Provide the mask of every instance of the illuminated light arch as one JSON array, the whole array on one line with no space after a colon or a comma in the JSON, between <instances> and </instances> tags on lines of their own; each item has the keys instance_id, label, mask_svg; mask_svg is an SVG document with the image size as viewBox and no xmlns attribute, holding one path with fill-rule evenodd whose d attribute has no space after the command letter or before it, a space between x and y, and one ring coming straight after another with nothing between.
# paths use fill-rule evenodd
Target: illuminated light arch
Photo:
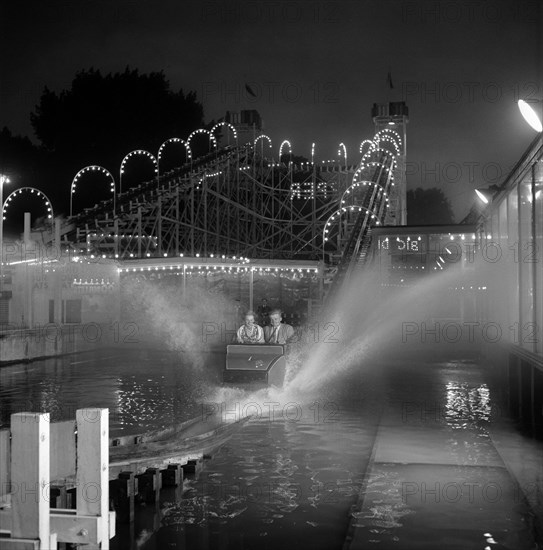
<instances>
[{"instance_id":1,"label":"illuminated light arch","mask_svg":"<svg viewBox=\"0 0 543 550\"><path fill-rule=\"evenodd\" d=\"M184 146L188 160L192 159L192 153L189 144L182 139L177 137L173 137L168 139L162 143L158 150L157 159L158 164L162 157L163 151L166 146L171 143L179 143Z\"/></svg>"},{"instance_id":2,"label":"illuminated light arch","mask_svg":"<svg viewBox=\"0 0 543 550\"><path fill-rule=\"evenodd\" d=\"M349 206L343 206L330 215L325 224L323 230L323 242L327 242L329 238L325 235L330 231L328 229L336 218L341 219L342 214L355 211L359 212L364 210L370 217L370 219L376 220L376 225L379 225L380 223L375 213L365 207L356 205Z\"/></svg>"},{"instance_id":3,"label":"illuminated light arch","mask_svg":"<svg viewBox=\"0 0 543 550\"><path fill-rule=\"evenodd\" d=\"M395 159L396 155L392 152L390 150L381 148L377 146L375 146L375 148L370 151L368 151L364 154L362 158L371 157L372 155L379 154L383 154L387 155L392 158L390 159Z\"/></svg>"},{"instance_id":4,"label":"illuminated light arch","mask_svg":"<svg viewBox=\"0 0 543 550\"><path fill-rule=\"evenodd\" d=\"M341 152L343 149L343 157L346 165L347 161L347 150L345 145L343 142L339 144L338 155L339 156L341 156Z\"/></svg>"},{"instance_id":5,"label":"illuminated light arch","mask_svg":"<svg viewBox=\"0 0 543 550\"><path fill-rule=\"evenodd\" d=\"M190 162L192 161L192 153L189 145L185 141L180 138L174 137L168 139L162 143L158 150L157 157L157 178L160 179L160 162L165 148L168 144L173 143L180 143L185 149L186 156L186 160Z\"/></svg>"},{"instance_id":6,"label":"illuminated light arch","mask_svg":"<svg viewBox=\"0 0 543 550\"><path fill-rule=\"evenodd\" d=\"M350 195L352 191L357 188L363 186L372 185L379 188L380 190L379 192L383 194L388 208L388 200L389 202L388 195L384 187L377 183L370 180L360 180L360 181L352 183L343 193L339 204L342 205L345 203L345 196Z\"/></svg>"},{"instance_id":7,"label":"illuminated light arch","mask_svg":"<svg viewBox=\"0 0 543 550\"><path fill-rule=\"evenodd\" d=\"M77 182L85 175L92 172L98 172L103 174L110 178L110 191L113 193L115 201L116 192L115 181L111 173L106 169L100 166L96 165L89 165L78 172L73 179L71 184L70 193L70 217L72 217L72 199L76 189Z\"/></svg>"},{"instance_id":8,"label":"illuminated light arch","mask_svg":"<svg viewBox=\"0 0 543 550\"><path fill-rule=\"evenodd\" d=\"M253 147L256 147L256 145L259 140L267 140L270 148L271 146L272 148L272 142L271 138L267 135L263 134L260 134L260 135L256 137L253 143Z\"/></svg>"},{"instance_id":9,"label":"illuminated light arch","mask_svg":"<svg viewBox=\"0 0 543 550\"><path fill-rule=\"evenodd\" d=\"M392 136L397 141L400 146L402 142L402 139L399 133L395 130L393 130L389 128L385 128L380 130L374 135L374 138L383 134Z\"/></svg>"},{"instance_id":10,"label":"illuminated light arch","mask_svg":"<svg viewBox=\"0 0 543 550\"><path fill-rule=\"evenodd\" d=\"M376 142L380 148L382 143L391 143L394 148L395 154L396 155L400 155L401 153L400 147L398 145L396 141L392 138L388 136L384 136L380 138L379 138L377 142Z\"/></svg>"},{"instance_id":11,"label":"illuminated light arch","mask_svg":"<svg viewBox=\"0 0 543 550\"><path fill-rule=\"evenodd\" d=\"M47 219L52 219L54 215L52 204L50 200L45 193L36 188L32 187L22 187L11 192L7 197L2 206L2 219L6 220L7 209L12 201L20 194L28 192L37 196L43 200L48 213L47 214Z\"/></svg>"},{"instance_id":12,"label":"illuminated light arch","mask_svg":"<svg viewBox=\"0 0 543 550\"><path fill-rule=\"evenodd\" d=\"M394 185L394 177L393 170L389 167L382 163L378 161L369 161L371 162L366 162L362 165L358 167L353 175L353 182L356 178L363 170L372 166L378 166L388 171L389 175L391 179L391 185Z\"/></svg>"},{"instance_id":13,"label":"illuminated light arch","mask_svg":"<svg viewBox=\"0 0 543 550\"><path fill-rule=\"evenodd\" d=\"M369 146L369 150L371 150L375 148L376 146L373 140L365 139L360 144L359 149L359 153L362 154L364 147L367 144Z\"/></svg>"},{"instance_id":14,"label":"illuminated light arch","mask_svg":"<svg viewBox=\"0 0 543 550\"><path fill-rule=\"evenodd\" d=\"M371 161L370 159L377 153L382 154L388 155L394 167L396 160L396 155L389 150L380 148L381 147L377 147L372 150L368 150L362 157L360 161L361 165Z\"/></svg>"},{"instance_id":15,"label":"illuminated light arch","mask_svg":"<svg viewBox=\"0 0 543 550\"><path fill-rule=\"evenodd\" d=\"M225 126L229 128L232 132L235 140L237 141L238 137L237 131L235 127L230 123L225 121L221 121L216 124L211 128L210 132L211 136L215 130L221 126Z\"/></svg>"},{"instance_id":16,"label":"illuminated light arch","mask_svg":"<svg viewBox=\"0 0 543 550\"><path fill-rule=\"evenodd\" d=\"M125 166L130 159L138 155L143 156L149 158L153 162L154 168L154 173L158 175L158 162L156 158L149 151L137 149L130 152L125 156L121 162L120 168L119 187L119 193L123 192L122 191L122 176L124 173Z\"/></svg>"},{"instance_id":17,"label":"illuminated light arch","mask_svg":"<svg viewBox=\"0 0 543 550\"><path fill-rule=\"evenodd\" d=\"M292 147L290 141L286 140L284 140L281 144L279 150L279 162L280 162L282 154L283 148L286 144L288 146L289 150L289 154L292 154Z\"/></svg>"},{"instance_id":18,"label":"illuminated light arch","mask_svg":"<svg viewBox=\"0 0 543 550\"><path fill-rule=\"evenodd\" d=\"M401 151L402 139L400 135L397 131L385 128L375 133L373 140L378 143L381 139L385 140L386 139L393 140L396 146L398 151Z\"/></svg>"},{"instance_id":19,"label":"illuminated light arch","mask_svg":"<svg viewBox=\"0 0 543 550\"><path fill-rule=\"evenodd\" d=\"M195 130L189 135L187 139L187 143L190 145L191 140L196 136L200 134L207 134L209 137L209 139L213 144L216 150L217 148L217 141L214 135L208 130L200 128L200 129Z\"/></svg>"}]
</instances>

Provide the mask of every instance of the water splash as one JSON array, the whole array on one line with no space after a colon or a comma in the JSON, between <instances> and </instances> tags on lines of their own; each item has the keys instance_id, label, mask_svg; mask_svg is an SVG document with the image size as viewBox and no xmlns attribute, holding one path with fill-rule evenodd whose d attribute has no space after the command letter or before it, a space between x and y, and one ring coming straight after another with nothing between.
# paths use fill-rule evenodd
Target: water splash
<instances>
[{"instance_id":1,"label":"water splash","mask_svg":"<svg viewBox=\"0 0 543 550\"><path fill-rule=\"evenodd\" d=\"M355 277L342 290L328 317L320 320L319 327L332 327L336 339L321 338L316 342L309 343L305 350L307 357L302 366L290 380L286 389L288 393L296 387L298 394L313 394L320 388L341 377L354 368L363 369L371 368L372 359L392 350L398 351L408 348L403 331L406 323L419 326L435 317L455 318L454 298L450 292L451 285L458 280L461 268L453 266L444 273L426 276L409 287L403 287L396 291L381 284L381 276L378 267L366 269Z\"/></svg>"},{"instance_id":2,"label":"water splash","mask_svg":"<svg viewBox=\"0 0 543 550\"><path fill-rule=\"evenodd\" d=\"M430 320L432 316L453 317L449 288L458 280L460 272L456 266L449 267L445 272L421 278L410 287L392 288L383 286L378 267L365 269L350 280L338 295L333 308L315 326L313 331L292 347L288 359L285 385L281 389L270 387L255 390L244 387L209 387L202 399L202 404L210 414L220 414L225 422L238 420L246 416L275 419L280 409L283 418L285 407L308 404L320 400L340 385L352 369L371 370L379 358L388 351L407 349L402 332L404 322L419 324ZM182 351L187 355L193 369L202 370L204 359L201 328L203 323L209 320L217 321L218 297L197 291L183 295L180 288L170 286L167 292L151 282L141 282L127 288L151 324L158 326L166 338L166 344L170 349ZM227 307L236 308L233 301ZM304 414L309 407L303 407Z\"/></svg>"},{"instance_id":3,"label":"water splash","mask_svg":"<svg viewBox=\"0 0 543 550\"><path fill-rule=\"evenodd\" d=\"M139 280L130 280L123 288L124 302L128 304L128 315L136 319L140 328L139 333L159 340L167 349L184 353L188 360L187 364L194 370L201 371L204 366L207 341L206 327L217 327L217 335L226 336L221 332L231 321L231 317L236 315L238 307L236 301L223 294L218 294L202 288L186 288L185 290L177 284L163 284L159 281Z\"/></svg>"},{"instance_id":4,"label":"water splash","mask_svg":"<svg viewBox=\"0 0 543 550\"><path fill-rule=\"evenodd\" d=\"M443 273L427 276L408 287L399 288L393 293L389 287L382 287L379 269L366 269L351 280L338 296L336 303L327 318L322 318L318 324L320 334L314 331L293 346L289 353L285 384L283 388L268 387L255 390L244 387L226 387L210 388L206 398L213 405L215 414L221 414L224 422L249 416L267 420L289 420L288 416L295 414L311 417L315 414L311 404L329 401L342 386L349 385L349 376L354 370L371 371L382 357L390 351L407 351L410 344L403 339L403 323L419 325L439 316L453 318L455 314L455 304L450 302L458 298L450 290L458 280L460 269L453 266Z\"/></svg>"}]
</instances>

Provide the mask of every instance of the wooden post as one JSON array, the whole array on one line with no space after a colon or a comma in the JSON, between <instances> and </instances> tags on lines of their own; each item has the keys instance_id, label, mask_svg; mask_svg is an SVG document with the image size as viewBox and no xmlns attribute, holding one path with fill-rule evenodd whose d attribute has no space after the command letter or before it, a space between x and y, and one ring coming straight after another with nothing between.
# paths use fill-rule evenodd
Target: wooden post
<instances>
[{"instance_id":1,"label":"wooden post","mask_svg":"<svg viewBox=\"0 0 543 550\"><path fill-rule=\"evenodd\" d=\"M138 492L143 502L148 503L158 503L161 486L162 486L160 472L158 468L148 468L145 472L136 476L138 483Z\"/></svg>"},{"instance_id":2,"label":"wooden post","mask_svg":"<svg viewBox=\"0 0 543 550\"><path fill-rule=\"evenodd\" d=\"M11 454L10 447L10 430L6 429L4 430L0 430L0 463L2 466L0 469L0 499L10 493L10 486L11 475L10 470L11 466L10 459Z\"/></svg>"},{"instance_id":3,"label":"wooden post","mask_svg":"<svg viewBox=\"0 0 543 550\"><path fill-rule=\"evenodd\" d=\"M251 269L249 272L249 310L253 310L254 309L253 304L254 297L253 293L254 289L254 271ZM255 321L257 320L255 314Z\"/></svg>"},{"instance_id":4,"label":"wooden post","mask_svg":"<svg viewBox=\"0 0 543 550\"><path fill-rule=\"evenodd\" d=\"M175 218L176 222L175 229L175 256L179 258L179 228L180 225L179 220L179 185L176 185L176 189L175 210L176 213Z\"/></svg>"},{"instance_id":5,"label":"wooden post","mask_svg":"<svg viewBox=\"0 0 543 550\"><path fill-rule=\"evenodd\" d=\"M57 549L56 535L51 536L50 529L49 503L50 461L49 413L35 413L23 412L11 415L11 432L12 436L11 451L11 496L12 514L11 539L2 539L2 548L9 549L38 548L35 541L39 541L42 548Z\"/></svg>"},{"instance_id":6,"label":"wooden post","mask_svg":"<svg viewBox=\"0 0 543 550\"><path fill-rule=\"evenodd\" d=\"M119 226L118 219L115 215L114 224L114 249L115 257L116 259L119 255L119 244L120 240L119 233ZM121 210L122 212L122 207Z\"/></svg>"},{"instance_id":7,"label":"wooden post","mask_svg":"<svg viewBox=\"0 0 543 550\"><path fill-rule=\"evenodd\" d=\"M108 409L96 408L76 410L76 420L78 436L77 447L77 461L76 484L77 494L76 505L77 515L102 517L102 521L99 522L97 542L102 550L109 549L109 438ZM100 547L97 545L87 545L87 550Z\"/></svg>"},{"instance_id":8,"label":"wooden post","mask_svg":"<svg viewBox=\"0 0 543 550\"><path fill-rule=\"evenodd\" d=\"M54 290L53 313L53 322L57 324L61 323L62 282L62 278L57 271L58 276L54 278ZM56 218L54 222L55 223L54 230L56 254L58 255L59 261L62 257L62 249L60 233L61 225L60 219Z\"/></svg>"},{"instance_id":9,"label":"wooden post","mask_svg":"<svg viewBox=\"0 0 543 550\"><path fill-rule=\"evenodd\" d=\"M184 476L191 475L197 476L200 472L203 466L201 459L190 459L186 464L182 465L183 474Z\"/></svg>"},{"instance_id":10,"label":"wooden post","mask_svg":"<svg viewBox=\"0 0 543 550\"><path fill-rule=\"evenodd\" d=\"M184 262L183 267L183 303L185 304L187 303L186 290L186 265Z\"/></svg>"},{"instance_id":11,"label":"wooden post","mask_svg":"<svg viewBox=\"0 0 543 550\"><path fill-rule=\"evenodd\" d=\"M167 468L161 471L162 477L162 483L163 487L176 487L183 484L183 470L180 464L168 464Z\"/></svg>"},{"instance_id":12,"label":"wooden post","mask_svg":"<svg viewBox=\"0 0 543 550\"><path fill-rule=\"evenodd\" d=\"M66 486L62 485L52 485L50 488L50 508L61 509L67 509L67 495Z\"/></svg>"},{"instance_id":13,"label":"wooden post","mask_svg":"<svg viewBox=\"0 0 543 550\"><path fill-rule=\"evenodd\" d=\"M157 224L158 248L159 256L163 257L162 256L163 249L162 248L162 198L159 194L157 202Z\"/></svg>"},{"instance_id":14,"label":"wooden post","mask_svg":"<svg viewBox=\"0 0 543 550\"><path fill-rule=\"evenodd\" d=\"M124 523L129 523L134 521L134 508L135 486L135 481L134 472L130 471L124 471L119 474L117 481L115 479L116 485L115 505L117 521Z\"/></svg>"},{"instance_id":15,"label":"wooden post","mask_svg":"<svg viewBox=\"0 0 543 550\"><path fill-rule=\"evenodd\" d=\"M141 258L142 256L141 243L142 245L142 208L143 207L139 206L137 212L137 231L138 239L137 243L138 257Z\"/></svg>"}]
</instances>

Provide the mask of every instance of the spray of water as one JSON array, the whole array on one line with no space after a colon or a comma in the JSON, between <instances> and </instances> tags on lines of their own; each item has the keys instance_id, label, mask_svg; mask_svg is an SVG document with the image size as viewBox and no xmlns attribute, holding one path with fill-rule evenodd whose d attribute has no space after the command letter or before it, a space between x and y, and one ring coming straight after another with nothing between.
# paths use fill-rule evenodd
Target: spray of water
<instances>
[{"instance_id":1,"label":"spray of water","mask_svg":"<svg viewBox=\"0 0 543 550\"><path fill-rule=\"evenodd\" d=\"M405 325L418 326L436 317L454 318L457 313L457 296L451 293L452 284L460 277L461 268L454 266L446 271L427 276L407 287L398 288L382 286L381 276L378 267L367 269L355 276L342 289L335 304L328 313L329 318L321 319L320 325L325 326L329 323L334 327L336 335L335 341L323 339L310 347L307 358L302 367L292 379L288 387L297 387L300 392L312 393L354 368L363 369L371 368L371 358L388 351L400 351L408 345L403 333Z\"/></svg>"},{"instance_id":2,"label":"spray of water","mask_svg":"<svg viewBox=\"0 0 543 550\"><path fill-rule=\"evenodd\" d=\"M127 283L123 290L125 294L125 300L133 311L132 315L140 326L140 333L150 332L167 349L184 353L186 360L182 364L200 372L204 368L206 345L206 327L226 327L229 321L227 314L237 312L236 302L223 294L210 292L202 288L188 288L184 290L177 284L160 284L156 281L134 280Z\"/></svg>"},{"instance_id":3,"label":"spray of water","mask_svg":"<svg viewBox=\"0 0 543 550\"><path fill-rule=\"evenodd\" d=\"M289 403L306 404L322 399L334 386L339 384L354 369L371 369L379 355L392 350L399 351L407 347L403 337L403 324L429 322L432 317L455 317L455 304L451 302L451 288L459 278L461 268L452 266L444 272L422 278L410 287L395 288L383 286L378 268L367 268L352 278L339 294L335 303L313 327L312 331L293 347L289 355L286 382L283 388L262 388L254 391L243 387L209 387L203 399L208 403L220 404L217 410L226 421L253 414L258 410L271 415L275 406L282 408ZM201 328L203 323L211 321L217 322L217 312L225 306L235 309L234 301L228 303L223 296L194 291L183 295L179 287L171 286L166 290L151 282L140 282L128 288L140 311L144 311L149 324L159 328L169 349L183 351L191 363L194 372L203 370L204 360ZM220 299L224 301L220 308L216 302Z\"/></svg>"},{"instance_id":4,"label":"spray of water","mask_svg":"<svg viewBox=\"0 0 543 550\"><path fill-rule=\"evenodd\" d=\"M382 280L378 269L366 269L351 279L350 283L343 288L334 305L318 323L320 330L318 334L314 330L290 352L285 386L281 388L265 388L250 392L243 388L214 388L208 397L223 404L225 410L251 413L255 410L270 411L270 403L278 403L282 406L289 403L306 404L325 399L333 388L339 386L354 369L370 370L385 353L407 351L412 342L406 341L404 331L405 323L411 326L431 325L434 318L454 319L459 313L459 295L452 290L462 275L461 267L453 266L446 270L423 278L409 286L399 288L382 286Z\"/></svg>"}]
</instances>

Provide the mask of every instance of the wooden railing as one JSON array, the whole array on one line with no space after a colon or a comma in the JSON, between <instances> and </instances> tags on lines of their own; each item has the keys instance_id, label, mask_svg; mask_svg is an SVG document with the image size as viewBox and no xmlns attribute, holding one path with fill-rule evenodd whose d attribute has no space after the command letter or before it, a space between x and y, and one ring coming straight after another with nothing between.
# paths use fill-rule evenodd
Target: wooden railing
<instances>
[{"instance_id":1,"label":"wooden railing","mask_svg":"<svg viewBox=\"0 0 543 550\"><path fill-rule=\"evenodd\" d=\"M51 424L49 413L22 412L11 415L11 429L0 432L0 497L2 505L0 512L0 545L3 550L55 550L59 543L72 543L85 544L87 549L100 548L109 549L109 539L115 536L115 512L109 512L109 410L100 408L77 409L76 420ZM53 507L55 488L62 490L70 489L75 499L75 509Z\"/></svg>"}]
</instances>

